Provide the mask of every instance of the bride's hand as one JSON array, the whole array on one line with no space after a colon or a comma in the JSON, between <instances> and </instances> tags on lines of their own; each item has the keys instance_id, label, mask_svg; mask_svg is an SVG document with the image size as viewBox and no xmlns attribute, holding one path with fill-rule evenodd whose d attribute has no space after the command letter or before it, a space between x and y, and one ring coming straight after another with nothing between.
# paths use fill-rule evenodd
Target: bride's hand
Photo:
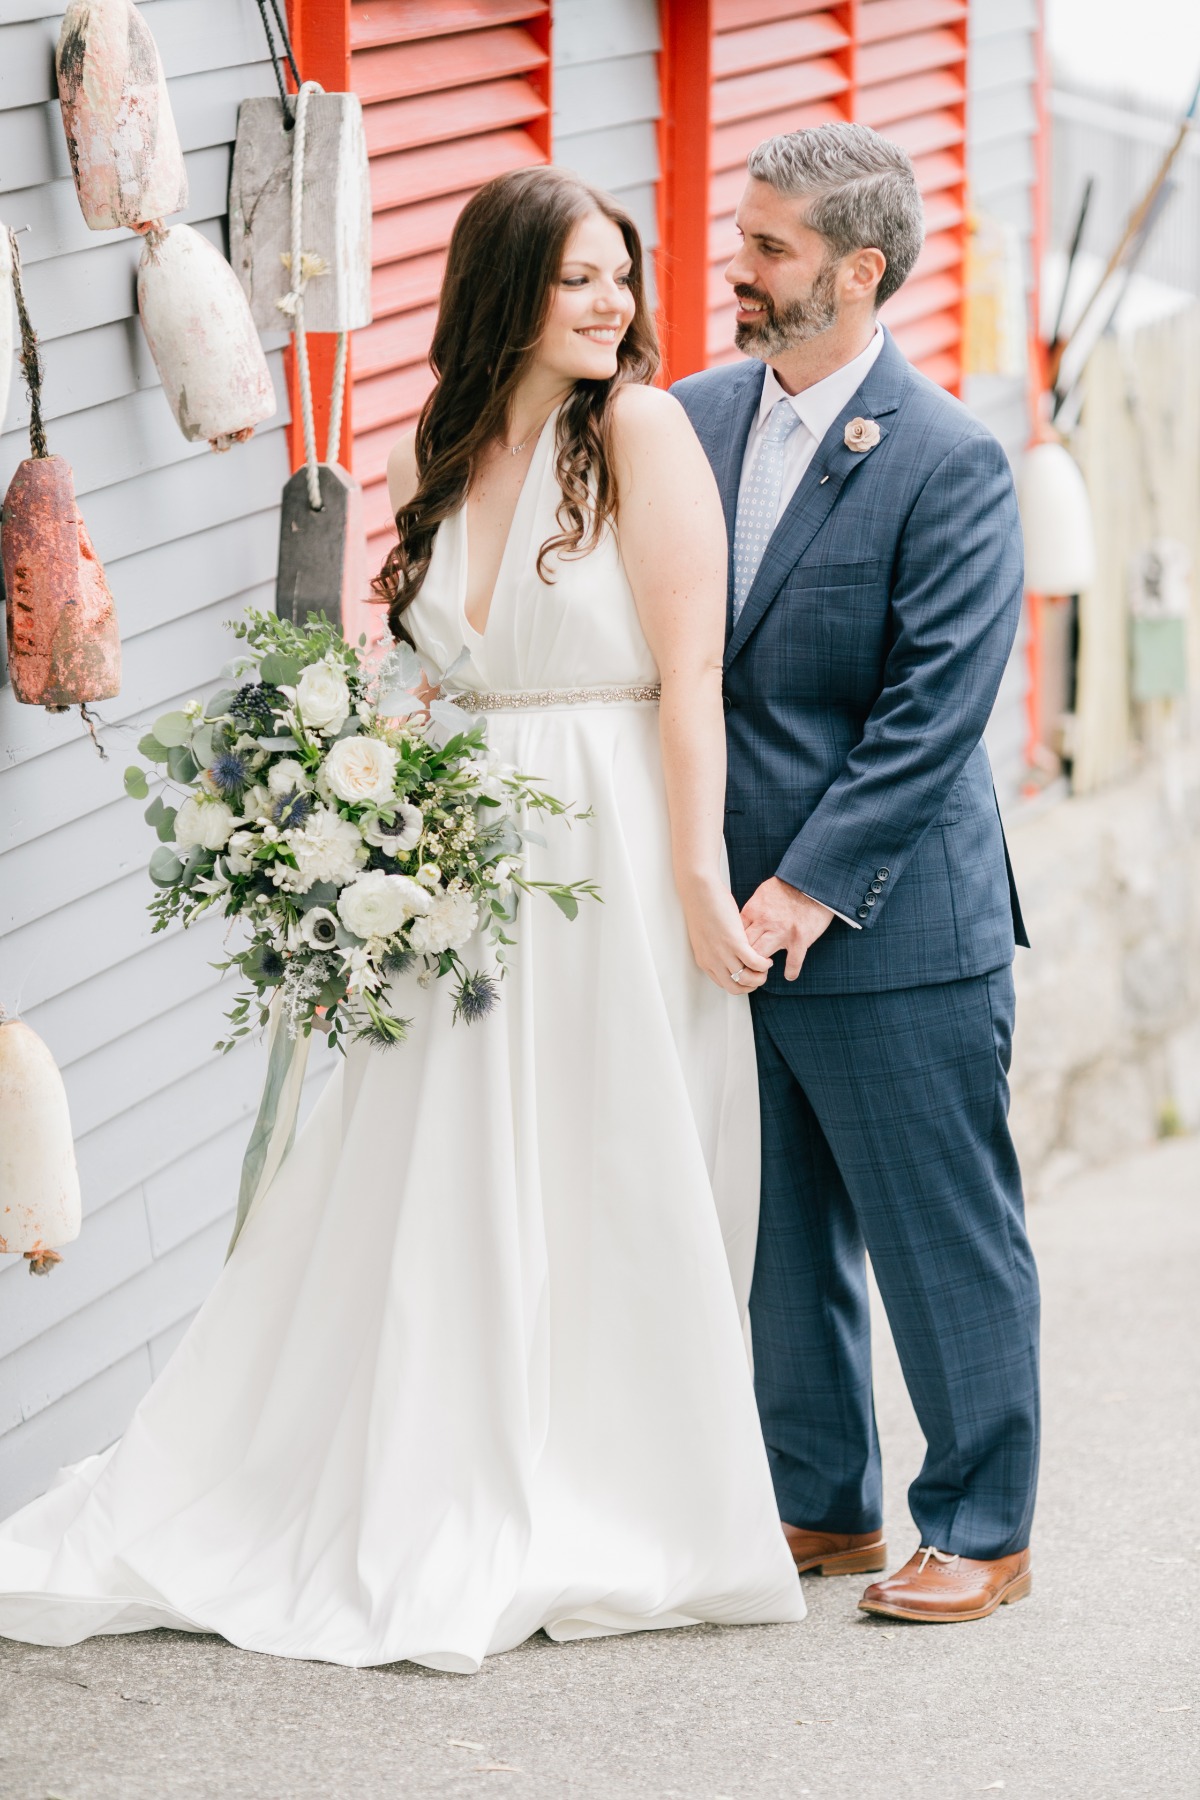
<instances>
[{"instance_id":1,"label":"bride's hand","mask_svg":"<svg viewBox=\"0 0 1200 1800\"><path fill-rule=\"evenodd\" d=\"M724 884L715 883L690 883L683 897L686 922L693 953L698 966L719 987L732 994L745 994L761 986L770 970L771 962L751 946L733 896Z\"/></svg>"}]
</instances>

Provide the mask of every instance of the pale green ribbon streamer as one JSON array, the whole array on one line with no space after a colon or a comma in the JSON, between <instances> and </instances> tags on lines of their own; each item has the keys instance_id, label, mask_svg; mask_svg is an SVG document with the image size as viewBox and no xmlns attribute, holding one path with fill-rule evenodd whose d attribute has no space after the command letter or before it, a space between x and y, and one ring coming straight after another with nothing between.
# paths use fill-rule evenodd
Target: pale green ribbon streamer
<instances>
[{"instance_id":1,"label":"pale green ribbon streamer","mask_svg":"<svg viewBox=\"0 0 1200 1800\"><path fill-rule=\"evenodd\" d=\"M268 1040L268 1064L263 1093L242 1166L236 1218L226 1257L228 1261L251 1210L272 1182L293 1144L302 1086L306 1070L311 1038L301 1033L292 1038L282 1023L282 1008L277 998L272 1006Z\"/></svg>"}]
</instances>

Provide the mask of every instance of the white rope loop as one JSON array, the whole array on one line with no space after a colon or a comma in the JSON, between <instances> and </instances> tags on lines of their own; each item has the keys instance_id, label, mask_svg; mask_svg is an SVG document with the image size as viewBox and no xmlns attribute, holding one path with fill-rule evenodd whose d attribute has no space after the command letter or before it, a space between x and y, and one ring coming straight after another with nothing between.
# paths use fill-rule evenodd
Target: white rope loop
<instances>
[{"instance_id":1,"label":"white rope loop","mask_svg":"<svg viewBox=\"0 0 1200 1800\"><path fill-rule=\"evenodd\" d=\"M291 188L291 249L289 263L291 289L277 304L280 310L291 317L295 340L309 505L312 510L322 510L311 376L304 319L304 293L310 279L329 271L321 259L303 252L303 189L306 142L306 118L309 95L325 92L319 83L308 81L301 84L296 97ZM332 388L326 462L337 462L340 444L347 362L348 332L339 332Z\"/></svg>"}]
</instances>

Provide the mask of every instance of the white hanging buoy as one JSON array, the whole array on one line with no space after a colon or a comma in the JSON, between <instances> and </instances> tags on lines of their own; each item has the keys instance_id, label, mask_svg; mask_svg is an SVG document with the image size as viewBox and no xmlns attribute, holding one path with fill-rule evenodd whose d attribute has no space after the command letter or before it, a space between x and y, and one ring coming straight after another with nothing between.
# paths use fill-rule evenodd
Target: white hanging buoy
<instances>
[{"instance_id":1,"label":"white hanging buoy","mask_svg":"<svg viewBox=\"0 0 1200 1800\"><path fill-rule=\"evenodd\" d=\"M12 251L7 229L0 221L0 429L2 429L7 409L13 362L14 340L14 304Z\"/></svg>"},{"instance_id":2,"label":"white hanging buoy","mask_svg":"<svg viewBox=\"0 0 1200 1800\"><path fill-rule=\"evenodd\" d=\"M311 332L346 332L371 323L371 205L368 162L361 103L356 94L311 92L306 104L306 144L302 173L302 243L306 263L305 324ZM290 321L278 304L297 286L291 272L292 232L291 189L296 134L284 126L283 108L276 98L250 98L240 105L230 187L230 260L248 298L259 330L286 329Z\"/></svg>"},{"instance_id":3,"label":"white hanging buoy","mask_svg":"<svg viewBox=\"0 0 1200 1800\"><path fill-rule=\"evenodd\" d=\"M164 233L149 232L138 270L138 303L141 320L166 396L183 434L190 441L207 439L215 450L224 450L250 436L256 425L276 412L276 399L262 347L244 295L228 263L203 235L181 224Z\"/></svg>"},{"instance_id":4,"label":"white hanging buoy","mask_svg":"<svg viewBox=\"0 0 1200 1800\"><path fill-rule=\"evenodd\" d=\"M69 154L81 209L88 226L95 230L137 226L182 210L188 201L187 175L155 38L132 0L74 0L66 9L56 51L58 90Z\"/></svg>"},{"instance_id":5,"label":"white hanging buoy","mask_svg":"<svg viewBox=\"0 0 1200 1800\"><path fill-rule=\"evenodd\" d=\"M1091 505L1082 473L1064 445L1054 440L1033 444L1026 453L1016 482L1025 546L1025 585L1029 591L1048 596L1075 595L1087 590L1094 580L1096 559L1094 529Z\"/></svg>"},{"instance_id":6,"label":"white hanging buoy","mask_svg":"<svg viewBox=\"0 0 1200 1800\"><path fill-rule=\"evenodd\" d=\"M62 1077L47 1046L32 1029L19 1020L4 1019L0 1021L0 1254L24 1254L33 1273L43 1273L61 1259L55 1249L79 1236L81 1225L80 1191L66 1095Z\"/></svg>"}]
</instances>

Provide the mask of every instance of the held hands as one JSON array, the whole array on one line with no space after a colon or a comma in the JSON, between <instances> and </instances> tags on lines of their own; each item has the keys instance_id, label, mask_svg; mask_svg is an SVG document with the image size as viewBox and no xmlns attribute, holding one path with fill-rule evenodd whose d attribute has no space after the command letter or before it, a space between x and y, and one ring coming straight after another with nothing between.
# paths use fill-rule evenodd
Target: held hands
<instances>
[{"instance_id":1,"label":"held hands","mask_svg":"<svg viewBox=\"0 0 1200 1800\"><path fill-rule=\"evenodd\" d=\"M808 949L825 931L834 917L832 910L773 876L760 885L742 909L741 918L748 941L760 958L772 958L781 948L786 950L785 979L793 982L799 975Z\"/></svg>"},{"instance_id":2,"label":"held hands","mask_svg":"<svg viewBox=\"0 0 1200 1800\"><path fill-rule=\"evenodd\" d=\"M714 983L730 994L745 994L762 985L770 969L769 957L753 949L742 924L735 901L727 886L715 881L711 883L689 883L684 903L688 932L696 963ZM735 971L741 979L732 979Z\"/></svg>"}]
</instances>

